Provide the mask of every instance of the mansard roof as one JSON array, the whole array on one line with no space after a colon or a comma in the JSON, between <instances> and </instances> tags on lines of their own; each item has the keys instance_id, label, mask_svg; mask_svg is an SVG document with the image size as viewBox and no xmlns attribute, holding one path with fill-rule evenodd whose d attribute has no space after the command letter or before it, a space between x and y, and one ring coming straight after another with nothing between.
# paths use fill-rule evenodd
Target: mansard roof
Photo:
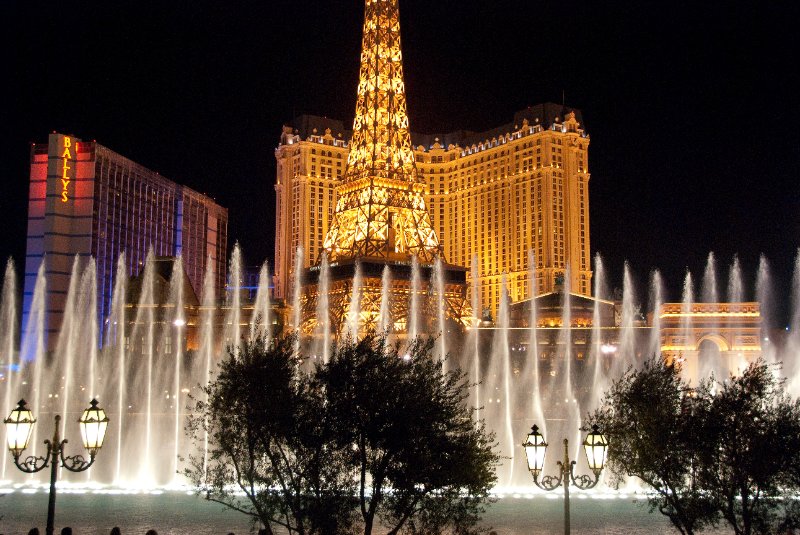
<instances>
[{"instance_id":1,"label":"mansard roof","mask_svg":"<svg viewBox=\"0 0 800 535\"><path fill-rule=\"evenodd\" d=\"M436 141L444 148L453 145L465 147L511 133L520 129L526 119L529 125L540 125L545 129L549 129L555 124L562 122L569 113L574 111L576 119L582 129L586 130L580 109L549 102L528 107L515 113L512 121L486 131L479 132L463 129L445 133L422 134L411 132L412 143L414 147L422 146L429 149ZM353 131L346 128L344 121L314 115L304 114L296 117L287 124L303 139L307 139L311 135L324 135L327 129L331 129L331 135L336 139L343 139L349 141Z\"/></svg>"}]
</instances>

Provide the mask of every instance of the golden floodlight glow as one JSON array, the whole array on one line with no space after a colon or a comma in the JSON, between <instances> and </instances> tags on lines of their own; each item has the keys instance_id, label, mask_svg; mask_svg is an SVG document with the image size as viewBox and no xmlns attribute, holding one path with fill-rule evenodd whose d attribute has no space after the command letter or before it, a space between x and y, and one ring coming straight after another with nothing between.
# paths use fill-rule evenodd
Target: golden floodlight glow
<instances>
[{"instance_id":1,"label":"golden floodlight glow","mask_svg":"<svg viewBox=\"0 0 800 535\"><path fill-rule=\"evenodd\" d=\"M365 17L356 110L345 175L337 191L338 200L332 222L322 246L331 262L344 258L367 257L385 257L395 253L417 256L422 262L432 262L441 252L441 246L432 225L423 196L425 186L418 182L416 164L410 138L403 77L398 0L366 0Z\"/></svg>"},{"instance_id":2,"label":"golden floodlight glow","mask_svg":"<svg viewBox=\"0 0 800 535\"><path fill-rule=\"evenodd\" d=\"M691 312L687 313L669 312L665 312L658 316L662 319L672 317L695 317L699 318L706 317L712 318L723 317L749 317L753 318L760 317L760 312Z\"/></svg>"}]
</instances>

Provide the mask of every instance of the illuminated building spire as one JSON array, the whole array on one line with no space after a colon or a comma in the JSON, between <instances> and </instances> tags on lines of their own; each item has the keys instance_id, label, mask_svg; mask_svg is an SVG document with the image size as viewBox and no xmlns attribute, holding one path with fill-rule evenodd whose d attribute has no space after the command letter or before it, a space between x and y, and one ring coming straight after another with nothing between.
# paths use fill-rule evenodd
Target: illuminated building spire
<instances>
[{"instance_id":1,"label":"illuminated building spire","mask_svg":"<svg viewBox=\"0 0 800 535\"><path fill-rule=\"evenodd\" d=\"M424 201L424 185L417 181L417 171L409 132L401 53L398 0L366 0L359 83L353 131L344 180L337 189L338 200L333 220L323 246L330 260L363 257L400 258L416 255L420 260L430 262L441 250Z\"/></svg>"}]
</instances>

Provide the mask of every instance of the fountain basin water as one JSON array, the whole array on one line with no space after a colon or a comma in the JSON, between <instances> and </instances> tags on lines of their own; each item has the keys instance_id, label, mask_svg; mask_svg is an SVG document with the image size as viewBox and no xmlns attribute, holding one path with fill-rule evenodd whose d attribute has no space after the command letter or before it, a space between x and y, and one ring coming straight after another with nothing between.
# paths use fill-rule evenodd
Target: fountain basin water
<instances>
[{"instance_id":1,"label":"fountain basin water","mask_svg":"<svg viewBox=\"0 0 800 535\"><path fill-rule=\"evenodd\" d=\"M119 489L102 487L98 488L66 488L59 490L56 514L56 527L70 526L76 534L106 535L113 526L120 526L122 533L143 533L149 529L174 535L215 535L232 532L237 534L248 533L252 525L247 517L196 496L192 491ZM642 494L572 493L571 524L573 535L671 535L676 533L664 516L647 512ZM497 503L489 504L482 523L502 535L549 535L562 531L563 515L561 493L533 493L518 488L498 495ZM6 494L0 503L0 514L4 515L1 528L7 534L24 534L34 525L42 526L47 497L46 489L16 489L7 487L0 490ZM720 529L704 532L712 535L729 531Z\"/></svg>"}]
</instances>

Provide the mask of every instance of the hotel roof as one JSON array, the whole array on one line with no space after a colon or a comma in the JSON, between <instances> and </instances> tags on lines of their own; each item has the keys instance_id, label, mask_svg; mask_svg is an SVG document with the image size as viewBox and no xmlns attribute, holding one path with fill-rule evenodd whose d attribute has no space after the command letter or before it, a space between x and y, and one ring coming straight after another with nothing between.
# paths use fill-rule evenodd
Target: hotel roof
<instances>
[{"instance_id":1,"label":"hotel roof","mask_svg":"<svg viewBox=\"0 0 800 535\"><path fill-rule=\"evenodd\" d=\"M512 121L489 130L479 132L468 130L458 130L447 133L422 134L411 132L411 136L414 147L422 146L429 149L437 140L446 149L450 144L465 147L513 132L520 129L525 119L529 125L540 125L546 129L562 121L569 112L574 112L576 119L585 131L581 110L559 104L549 102L530 106L515 113ZM304 114L294 118L288 124L301 139L306 139L312 135L324 135L327 129L331 130L331 135L335 138L349 141L353 131L346 129L343 121L314 115Z\"/></svg>"}]
</instances>

